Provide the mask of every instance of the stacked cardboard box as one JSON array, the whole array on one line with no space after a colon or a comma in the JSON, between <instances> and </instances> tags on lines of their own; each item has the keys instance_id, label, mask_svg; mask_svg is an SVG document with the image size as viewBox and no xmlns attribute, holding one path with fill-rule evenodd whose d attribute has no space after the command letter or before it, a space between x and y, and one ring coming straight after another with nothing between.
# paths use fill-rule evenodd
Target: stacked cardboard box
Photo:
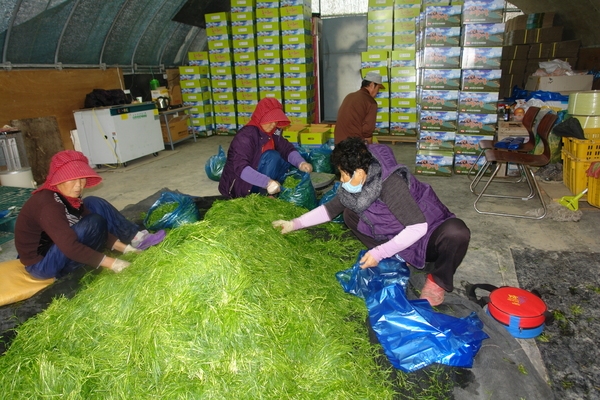
<instances>
[{"instance_id":1,"label":"stacked cardboard box","mask_svg":"<svg viewBox=\"0 0 600 400\"><path fill-rule=\"evenodd\" d=\"M388 63L389 51L385 50L372 50L361 53L361 75L364 77L369 71L377 71L382 77L382 81L386 89L380 89L374 100L378 103L377 119L374 134L385 134L389 132L389 112L390 108L389 99L390 88L388 70L389 72Z\"/></svg>"},{"instance_id":2,"label":"stacked cardboard box","mask_svg":"<svg viewBox=\"0 0 600 400\"><path fill-rule=\"evenodd\" d=\"M183 105L192 107L189 111L189 116L188 123L193 133L198 136L208 136L212 135L214 129L213 122L213 115L211 93L209 74L209 56L208 52L188 52L189 66L183 66L179 68Z\"/></svg>"},{"instance_id":3,"label":"stacked cardboard box","mask_svg":"<svg viewBox=\"0 0 600 400\"><path fill-rule=\"evenodd\" d=\"M562 42L563 26L554 26L555 18L555 13L539 13L519 16L509 20L506 24L505 38L501 66L503 73L500 91L500 97L509 97L514 86L524 88L529 76L538 70L540 62L558 59L568 62L574 68L576 64L580 46L580 42L575 40Z\"/></svg>"},{"instance_id":4,"label":"stacked cardboard box","mask_svg":"<svg viewBox=\"0 0 600 400\"><path fill-rule=\"evenodd\" d=\"M235 134L237 127L235 113L235 94L234 77L232 68L233 64L232 38L231 33L230 13L224 12L205 15L211 74L211 86L214 114L215 133L223 135Z\"/></svg>"},{"instance_id":5,"label":"stacked cardboard box","mask_svg":"<svg viewBox=\"0 0 600 400\"><path fill-rule=\"evenodd\" d=\"M555 13L551 12L552 13L537 13L517 16L511 19L506 22L506 32L517 30L533 29L542 28L546 28L554 26Z\"/></svg>"},{"instance_id":6,"label":"stacked cardboard box","mask_svg":"<svg viewBox=\"0 0 600 400\"><path fill-rule=\"evenodd\" d=\"M525 75L528 77L535 72L536 72L539 67L540 62L543 62L558 59L568 62L574 70L577 63L580 46L580 40L570 40L568 41L543 42L531 44L528 55L528 59L525 71Z\"/></svg>"},{"instance_id":7,"label":"stacked cardboard box","mask_svg":"<svg viewBox=\"0 0 600 400\"><path fill-rule=\"evenodd\" d=\"M257 34L260 39L257 54L257 60L259 72L259 80L258 84L259 98L272 97L277 99L283 102L282 91L282 62L281 33L280 14L279 1L261 1L256 2L257 26Z\"/></svg>"},{"instance_id":8,"label":"stacked cardboard box","mask_svg":"<svg viewBox=\"0 0 600 400\"><path fill-rule=\"evenodd\" d=\"M525 72L527 65L528 56L531 45L527 44L520 44L516 45L506 45L503 47L501 63L502 76L500 86L500 98L510 97L513 87L517 86L523 89L526 76L525 77Z\"/></svg>"},{"instance_id":9,"label":"stacked cardboard box","mask_svg":"<svg viewBox=\"0 0 600 400\"><path fill-rule=\"evenodd\" d=\"M258 101L258 77L257 54L257 30L255 9L253 0L231 0L231 19L233 40L234 64L235 109L234 113L238 130L249 121ZM224 108L223 112L230 110Z\"/></svg>"},{"instance_id":10,"label":"stacked cardboard box","mask_svg":"<svg viewBox=\"0 0 600 400\"><path fill-rule=\"evenodd\" d=\"M235 0L231 0L231 13L206 14L212 92L216 129L218 134L233 134L249 121L258 101L262 98L272 97L277 99L285 105L285 110L292 121L308 123L314 119L314 59L312 43L310 0ZM284 99L284 84L286 95Z\"/></svg>"},{"instance_id":11,"label":"stacked cardboard box","mask_svg":"<svg viewBox=\"0 0 600 400\"><path fill-rule=\"evenodd\" d=\"M389 52L393 46L393 22L394 4L393 0L369 0L368 4L367 21L367 52L362 54L361 61L361 74L363 77L370 71L378 72L382 77L386 89L380 89L375 98L378 104L377 118L374 134L385 134L389 133L390 123L390 102L389 67L388 62Z\"/></svg>"},{"instance_id":12,"label":"stacked cardboard box","mask_svg":"<svg viewBox=\"0 0 600 400\"><path fill-rule=\"evenodd\" d=\"M417 79L416 60L417 26L417 22L420 12L421 2L414 0L395 0L394 5L393 27L394 31L393 42L393 51L391 52L390 69L390 134L404 136L417 136L417 121L418 117L416 84Z\"/></svg>"},{"instance_id":13,"label":"stacked cardboard box","mask_svg":"<svg viewBox=\"0 0 600 400\"><path fill-rule=\"evenodd\" d=\"M496 132L497 122L497 110L501 73L500 69L505 26L503 20L504 0L479 0L475 1L467 0L464 5L463 20L463 29L461 42L463 47L461 65L462 71L461 90L458 103L458 114L455 146L454 173L468 173L472 164L476 161L479 151L479 140L492 139ZM472 79L479 76L478 80Z\"/></svg>"},{"instance_id":14,"label":"stacked cardboard box","mask_svg":"<svg viewBox=\"0 0 600 400\"><path fill-rule=\"evenodd\" d=\"M283 96L284 110L292 122L298 124L302 123L307 124L314 120L315 110L314 93L315 83L314 56L312 32L312 17L310 1L294 0L286 0L280 9L282 34L283 80Z\"/></svg>"},{"instance_id":15,"label":"stacked cardboard box","mask_svg":"<svg viewBox=\"0 0 600 400\"><path fill-rule=\"evenodd\" d=\"M257 1L256 6L257 50L257 63L259 82L258 88L257 101L264 97L274 97L281 101L282 100L281 87L282 64L281 59L281 33L279 1Z\"/></svg>"},{"instance_id":16,"label":"stacked cardboard box","mask_svg":"<svg viewBox=\"0 0 600 400\"><path fill-rule=\"evenodd\" d=\"M451 5L447 2L442 5L438 3L425 5L419 19L418 48L419 82L418 98L420 106L418 118L418 147L414 173L447 176L452 175L453 156L452 149L457 127L458 92L460 79L460 57L461 53L460 40L462 7L458 5Z\"/></svg>"},{"instance_id":17,"label":"stacked cardboard box","mask_svg":"<svg viewBox=\"0 0 600 400\"><path fill-rule=\"evenodd\" d=\"M367 50L392 50L393 46L393 26L394 4L393 0L369 0L367 16Z\"/></svg>"}]
</instances>

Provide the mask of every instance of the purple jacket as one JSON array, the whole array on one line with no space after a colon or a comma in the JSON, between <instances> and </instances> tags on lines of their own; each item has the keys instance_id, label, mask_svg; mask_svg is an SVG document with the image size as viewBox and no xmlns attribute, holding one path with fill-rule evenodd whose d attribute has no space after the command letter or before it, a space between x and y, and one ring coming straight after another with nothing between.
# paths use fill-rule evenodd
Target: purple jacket
<instances>
[{"instance_id":1,"label":"purple jacket","mask_svg":"<svg viewBox=\"0 0 600 400\"><path fill-rule=\"evenodd\" d=\"M262 153L262 146L269 140L269 136L256 126L247 125L238 131L231 143L227 154L227 158L219 183L219 190L222 195L227 198L232 198L243 197L249 195L253 185L241 179L241 172L248 166L257 169ZM275 134L273 137L275 148L281 155L284 160L287 160L290 153L295 150L294 146L282 136Z\"/></svg>"},{"instance_id":2,"label":"purple jacket","mask_svg":"<svg viewBox=\"0 0 600 400\"><path fill-rule=\"evenodd\" d=\"M369 150L379 162L382 169L381 176L382 182L395 172L400 173L408 183L410 193L423 213L428 224L428 231L424 236L399 254L405 261L418 268L424 267L425 262L427 245L430 237L434 230L446 220L455 217L439 199L430 185L419 181L411 174L406 166L397 163L392 151L388 146L375 144L369 146ZM388 241L405 228L395 217L381 200L377 199L362 215L358 227L359 231L380 241Z\"/></svg>"}]
</instances>

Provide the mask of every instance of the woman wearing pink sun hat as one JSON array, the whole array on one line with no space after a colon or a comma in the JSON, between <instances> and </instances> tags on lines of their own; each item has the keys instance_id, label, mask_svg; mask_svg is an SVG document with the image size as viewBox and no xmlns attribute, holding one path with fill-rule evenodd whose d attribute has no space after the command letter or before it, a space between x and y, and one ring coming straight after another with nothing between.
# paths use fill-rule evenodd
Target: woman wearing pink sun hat
<instances>
[{"instance_id":1,"label":"woman wearing pink sun hat","mask_svg":"<svg viewBox=\"0 0 600 400\"><path fill-rule=\"evenodd\" d=\"M129 221L104 199L92 196L82 199L83 188L92 187L100 183L102 179L89 165L88 159L80 152L72 150L66 150L55 154L52 158L49 172L45 183L31 194L18 215L15 227L15 244L20 260L32 276L39 279L60 278L82 265L101 266L119 273L130 264L126 261L106 256L101 252L105 249L115 250L123 253L140 251L161 242L165 235L164 230L151 235L148 231L140 231L137 225Z\"/></svg>"}]
</instances>

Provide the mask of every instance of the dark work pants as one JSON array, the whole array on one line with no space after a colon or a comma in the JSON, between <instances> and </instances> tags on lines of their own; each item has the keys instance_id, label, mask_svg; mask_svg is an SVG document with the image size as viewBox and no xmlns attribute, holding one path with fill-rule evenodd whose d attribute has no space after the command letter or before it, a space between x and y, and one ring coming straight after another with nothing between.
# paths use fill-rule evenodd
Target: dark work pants
<instances>
[{"instance_id":1,"label":"dark work pants","mask_svg":"<svg viewBox=\"0 0 600 400\"><path fill-rule=\"evenodd\" d=\"M105 200L98 197L91 196L84 199L84 206L93 213L84 217L71 227L77 235L79 242L98 251L104 250L109 232L125 243L129 243L139 230L137 225L129 221L110 204ZM26 267L27 271L33 276L39 279L46 279L54 277L59 278L66 275L83 264L70 259L54 244L50 248L42 260L35 264Z\"/></svg>"},{"instance_id":2,"label":"dark work pants","mask_svg":"<svg viewBox=\"0 0 600 400\"><path fill-rule=\"evenodd\" d=\"M269 150L262 153L257 170L257 171L280 183L283 183L286 174L289 170L291 166L289 162L283 159L278 151L274 150ZM266 189L253 186L251 193L259 193L264 194L266 193Z\"/></svg>"},{"instance_id":3,"label":"dark work pants","mask_svg":"<svg viewBox=\"0 0 600 400\"><path fill-rule=\"evenodd\" d=\"M427 243L426 256L426 262L434 262L433 268L430 272L436 284L448 291L453 291L453 277L458 267L466 254L470 240L470 231L463 221L457 218L452 218L445 221L434 230ZM359 215L349 209L345 209L344 214L344 221L362 243L370 250L386 241L378 241L373 238L358 231Z\"/></svg>"}]
</instances>

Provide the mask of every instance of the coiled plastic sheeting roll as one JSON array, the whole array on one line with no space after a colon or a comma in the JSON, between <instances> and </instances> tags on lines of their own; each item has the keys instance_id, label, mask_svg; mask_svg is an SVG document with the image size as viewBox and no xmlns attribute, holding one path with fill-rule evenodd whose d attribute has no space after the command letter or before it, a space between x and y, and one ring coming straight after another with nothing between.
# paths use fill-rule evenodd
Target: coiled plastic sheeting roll
<instances>
[{"instance_id":1,"label":"coiled plastic sheeting roll","mask_svg":"<svg viewBox=\"0 0 600 400\"><path fill-rule=\"evenodd\" d=\"M569 94L568 108L567 112L572 115L583 116L600 116L600 90L590 91L577 92Z\"/></svg>"}]
</instances>

